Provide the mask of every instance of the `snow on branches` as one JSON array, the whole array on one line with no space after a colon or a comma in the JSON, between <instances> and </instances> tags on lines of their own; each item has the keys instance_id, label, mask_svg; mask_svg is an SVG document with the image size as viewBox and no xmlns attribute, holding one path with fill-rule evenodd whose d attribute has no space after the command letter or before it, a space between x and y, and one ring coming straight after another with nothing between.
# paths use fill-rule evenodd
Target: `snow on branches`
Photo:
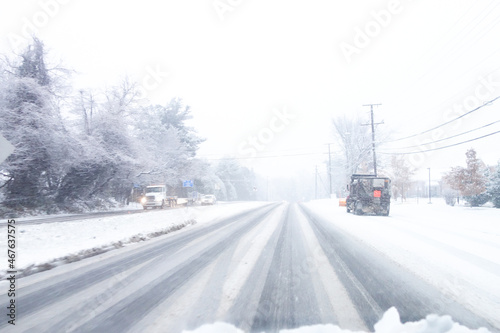
<instances>
[{"instance_id":1,"label":"snow on branches","mask_svg":"<svg viewBox=\"0 0 500 333\"><path fill-rule=\"evenodd\" d=\"M489 197L486 191L486 187L488 180L487 173L487 169L485 165L481 160L477 158L475 150L471 148L466 153L466 168L460 167L453 167L451 171L444 176L444 180L451 188L460 192L462 196L464 196L471 206L476 207L484 204L489 201Z\"/></svg>"}]
</instances>

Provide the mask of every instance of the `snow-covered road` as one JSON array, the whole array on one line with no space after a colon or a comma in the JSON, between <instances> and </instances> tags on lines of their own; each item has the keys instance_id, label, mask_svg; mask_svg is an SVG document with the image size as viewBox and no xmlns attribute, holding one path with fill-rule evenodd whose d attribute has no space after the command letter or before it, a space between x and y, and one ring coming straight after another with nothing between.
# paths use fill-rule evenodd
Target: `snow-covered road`
<instances>
[{"instance_id":1,"label":"snow-covered road","mask_svg":"<svg viewBox=\"0 0 500 333\"><path fill-rule=\"evenodd\" d=\"M425 203L393 204L390 217L344 215L343 210L320 202L311 203L307 206L321 217L328 219L335 228L355 237L359 241L365 244L379 257L384 256L441 292L445 303L437 308L435 312L451 314L450 305L457 303L485 318L498 330L500 326L500 254L500 210L492 208L451 207L439 202L431 205ZM455 320L464 320L457 314Z\"/></svg>"},{"instance_id":2,"label":"snow-covered road","mask_svg":"<svg viewBox=\"0 0 500 333\"><path fill-rule=\"evenodd\" d=\"M58 255L53 252L20 263L25 266L70 254L92 246L101 246L137 234L138 225L145 228L144 234L192 219L198 222L177 231L23 278L18 280L18 315L15 331L52 332L181 332L219 321L228 323L246 332L277 331L281 329L303 327L304 332L313 332L316 324L333 324L349 330L387 332L400 322L395 318L387 325L374 326L391 307L396 307L403 322L416 322L430 314L451 315L454 321L471 328L485 327L494 332L500 331L500 222L500 211L488 208L447 207L443 205L409 204L394 205L390 217L355 216L347 213L333 201L326 200L302 204L267 203L251 203L155 212L131 216L102 218L97 224L91 220L24 226L22 235L27 243L36 231L40 240L57 232L72 239L60 239ZM44 241L34 241L19 249L20 255L35 255L36 249ZM222 326L214 326L206 332L219 332ZM0 304L6 304L7 296L1 293ZM0 281L0 288L7 289L7 281ZM6 322L0 322L0 331L7 328ZM109 228L115 232L105 237Z\"/></svg>"}]
</instances>

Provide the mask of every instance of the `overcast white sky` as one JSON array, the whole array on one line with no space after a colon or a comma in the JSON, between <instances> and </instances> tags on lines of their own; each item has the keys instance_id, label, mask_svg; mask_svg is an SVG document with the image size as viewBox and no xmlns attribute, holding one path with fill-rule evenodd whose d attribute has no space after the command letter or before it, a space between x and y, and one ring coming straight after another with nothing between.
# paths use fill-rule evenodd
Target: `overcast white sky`
<instances>
[{"instance_id":1,"label":"overcast white sky","mask_svg":"<svg viewBox=\"0 0 500 333\"><path fill-rule=\"evenodd\" d=\"M2 1L0 13L0 53L10 56L25 47L28 35L35 33L43 40L54 62L60 59L65 66L78 72L74 77L76 87L100 88L117 83L126 75L133 77L147 89L148 97L156 103L164 104L177 95L192 107L193 125L206 140L199 155L209 158L228 156L240 158L261 173L288 174L300 169L312 173L314 166L327 158L327 142L333 142L331 120L338 115L360 113L369 121L369 109L362 104L383 103L375 111L375 120L385 122L376 128L378 132L392 132L395 139L432 128L500 95L500 2L489 0L320 1L208 0L128 1L66 0ZM465 162L465 150L473 146L487 164L496 164L500 156L500 133L481 140L432 153L413 155L410 161L422 170L419 176L427 175L427 168L442 170ZM405 147L458 134L500 119L500 100L446 127L423 136L393 143L393 147ZM499 131L500 122L481 130L437 143L436 148ZM253 149L259 156L300 154L294 157L248 159ZM380 146L380 151L418 151L420 147L395 150ZM332 152L339 154L338 147L332 146Z\"/></svg>"}]
</instances>

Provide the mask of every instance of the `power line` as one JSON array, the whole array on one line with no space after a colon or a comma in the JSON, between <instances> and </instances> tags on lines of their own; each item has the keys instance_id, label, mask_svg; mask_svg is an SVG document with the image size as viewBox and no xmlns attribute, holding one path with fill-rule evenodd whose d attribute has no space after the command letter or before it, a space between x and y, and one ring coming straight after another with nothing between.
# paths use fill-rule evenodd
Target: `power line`
<instances>
[{"instance_id":1,"label":"power line","mask_svg":"<svg viewBox=\"0 0 500 333\"><path fill-rule=\"evenodd\" d=\"M500 133L500 131L496 131L496 132L491 133L472 139L442 147L424 150L419 151L407 152L397 153L381 152L381 154L392 155L404 155L422 153L427 152L444 149L474 141Z\"/></svg>"},{"instance_id":2,"label":"power line","mask_svg":"<svg viewBox=\"0 0 500 333\"><path fill-rule=\"evenodd\" d=\"M320 144L318 145L310 145L287 149L272 150L266 151L269 153L276 153L276 154L284 152L294 152L294 154L302 154L305 150L306 154L315 154L310 151L318 151L319 148L323 148L326 144ZM196 157L206 157L215 155L216 156L227 155L231 155L228 153L201 153L196 155ZM332 150L332 154L337 154L341 152L340 150ZM318 154L329 154L326 152L318 152ZM256 155L264 151L259 152L255 151ZM197 151L198 153L199 149L197 150L193 149L192 151ZM272 155L272 157L276 156L277 155Z\"/></svg>"},{"instance_id":3,"label":"power line","mask_svg":"<svg viewBox=\"0 0 500 333\"><path fill-rule=\"evenodd\" d=\"M313 152L311 151L324 145L322 145L312 145L307 147L303 147L291 149L285 149L270 151L268 152L273 154L264 155L258 156L249 156L245 157L241 156L235 156L233 157L229 154L215 153L205 154L197 154L196 157L207 160L216 160L249 159L271 158L290 157L298 156L317 155L328 155L328 152L318 152L320 151ZM341 154L340 150L331 149L331 155ZM224 157L215 157L211 158L212 155L227 155ZM283 154L283 152L294 152L295 151L296 153Z\"/></svg>"},{"instance_id":4,"label":"power line","mask_svg":"<svg viewBox=\"0 0 500 333\"><path fill-rule=\"evenodd\" d=\"M500 98L500 96L498 96L493 99L484 103L480 106L461 115L453 119L434 127L424 131L408 136L393 140L384 141L378 143L381 144L386 143L395 142L415 137L429 132L444 126L464 117L488 105L494 102Z\"/></svg>"},{"instance_id":5,"label":"power line","mask_svg":"<svg viewBox=\"0 0 500 333\"><path fill-rule=\"evenodd\" d=\"M452 48L447 52L456 59L463 56L464 52L462 52L462 49L468 49L472 48L463 42L468 39L475 44L487 33L497 25L498 19L494 20L490 28L486 25L486 29L475 31L478 26L484 22L485 22L487 17L491 15L494 11L500 4L496 1L492 1L487 7L494 4L494 8L486 8L473 19L473 21L476 20L474 26L467 31L462 33L463 28L460 32L458 32L456 36L460 37L461 41L452 46ZM450 59L447 59L446 66L447 66L451 63ZM483 32L479 38L478 35L482 32ZM483 17L478 17L484 13ZM491 20L489 23L491 24Z\"/></svg>"},{"instance_id":6,"label":"power line","mask_svg":"<svg viewBox=\"0 0 500 333\"><path fill-rule=\"evenodd\" d=\"M451 103L449 102L455 100L458 96L462 96L465 94L469 94L470 89L478 86L477 81L476 83L466 86L462 89L457 91L439 103L438 109L445 107ZM500 47L491 53L474 66L463 72L459 75L449 80L445 86L449 86L454 82L456 82L467 74L471 72L475 73L474 69L478 67L488 59L496 55L496 57L499 50L500 52ZM432 109L427 109L430 111L416 112L408 116L412 118L405 117L404 123L408 123L414 120L419 120L426 116L430 114L434 114L436 112ZM482 74L481 78L486 78L492 74L497 75L500 68L500 66L496 66L493 70L490 70L486 73ZM400 96L396 101L403 100L407 100ZM387 141L380 141L380 143L384 143Z\"/></svg>"},{"instance_id":7,"label":"power line","mask_svg":"<svg viewBox=\"0 0 500 333\"><path fill-rule=\"evenodd\" d=\"M469 15L475 4L470 6L454 24L438 39L424 52L420 56L420 62L427 59L428 63L432 61L432 64L428 70L417 78L410 86L401 92L401 95L406 95L408 91L414 91L413 87L416 85L431 73L435 76L440 72L451 62L447 58L445 66L440 66L440 63L443 62L443 57L447 57L447 55L454 55L451 51L455 49L457 45L464 45L464 40L463 36L468 34L475 29L478 24L495 9L498 5L491 9L491 6L497 3L497 1L492 1L487 5L463 26L459 28L458 24L465 19L465 15ZM437 56L436 49L439 45L443 51L441 56ZM456 25L458 32L452 34ZM431 67L436 67L436 69L432 69ZM457 39L461 38L462 42ZM456 52L461 54L464 52Z\"/></svg>"},{"instance_id":8,"label":"power line","mask_svg":"<svg viewBox=\"0 0 500 333\"><path fill-rule=\"evenodd\" d=\"M305 153L291 154L271 155L264 156L244 157L233 157L213 158L204 158L207 160L238 160L264 158L270 158L291 157L297 156L312 155L326 155L329 153L325 152L317 152L315 153Z\"/></svg>"},{"instance_id":9,"label":"power line","mask_svg":"<svg viewBox=\"0 0 500 333\"><path fill-rule=\"evenodd\" d=\"M463 56L464 52L457 52L462 48L467 47L466 41L476 43L478 39L471 34L478 34L475 29L485 21L486 17L493 13L494 9L499 6L498 1L492 1L487 5L457 32L443 43L439 42L438 43L443 51L440 56L435 56L439 53L435 52L437 45L430 47L427 51L432 51L434 55L429 60L435 59L434 66L437 67L446 57L444 66L439 66L437 71L428 70L425 74L421 76L419 80L431 73L436 76L445 68L449 66L454 61L450 61L451 56L455 60L460 57ZM459 19L449 29L449 31L441 38L444 39L453 28L463 19L466 14L469 14L470 10L473 6L469 7Z\"/></svg>"},{"instance_id":10,"label":"power line","mask_svg":"<svg viewBox=\"0 0 500 333\"><path fill-rule=\"evenodd\" d=\"M491 126L495 124L500 122L500 120L498 120L493 122L476 128L468 131L464 132L445 138L433 141L411 146L392 148L386 148L392 150L413 148L418 147L423 145L427 145L436 143L450 139L467 134L486 127Z\"/></svg>"}]
</instances>

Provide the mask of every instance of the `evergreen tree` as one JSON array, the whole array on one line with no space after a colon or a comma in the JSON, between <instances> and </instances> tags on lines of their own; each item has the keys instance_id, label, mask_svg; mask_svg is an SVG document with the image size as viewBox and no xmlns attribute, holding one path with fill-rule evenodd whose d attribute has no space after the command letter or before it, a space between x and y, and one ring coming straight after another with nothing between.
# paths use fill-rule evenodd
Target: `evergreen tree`
<instances>
[{"instance_id":1,"label":"evergreen tree","mask_svg":"<svg viewBox=\"0 0 500 333\"><path fill-rule=\"evenodd\" d=\"M500 208L500 162L498 162L495 172L492 173L488 187L487 192L490 197L492 202L496 208Z\"/></svg>"},{"instance_id":2,"label":"evergreen tree","mask_svg":"<svg viewBox=\"0 0 500 333\"><path fill-rule=\"evenodd\" d=\"M23 60L21 64L16 68L17 76L24 78L31 78L35 80L40 86L49 87L51 82L50 76L46 67L44 58L45 56L43 43L39 39L35 37L32 44L28 46L26 50L21 56Z\"/></svg>"},{"instance_id":3,"label":"evergreen tree","mask_svg":"<svg viewBox=\"0 0 500 333\"><path fill-rule=\"evenodd\" d=\"M192 118L189 106L185 106L180 98L174 98L164 107L160 107L159 114L161 124L168 129L173 128L177 130L180 142L184 145L185 150L189 152L192 157L195 156L196 150L198 149L198 145L202 143L205 139L200 138L192 127L186 125L186 121Z\"/></svg>"}]
</instances>

